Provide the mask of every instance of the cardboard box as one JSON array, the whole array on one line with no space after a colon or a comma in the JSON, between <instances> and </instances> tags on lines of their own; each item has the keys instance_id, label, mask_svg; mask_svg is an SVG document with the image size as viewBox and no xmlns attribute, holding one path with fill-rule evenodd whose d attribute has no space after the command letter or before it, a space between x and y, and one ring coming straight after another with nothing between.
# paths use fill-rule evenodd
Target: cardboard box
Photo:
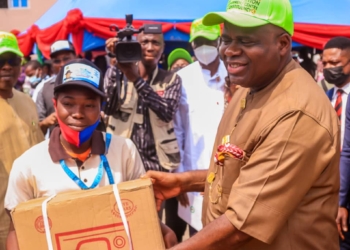
<instances>
[{"instance_id":1,"label":"cardboard box","mask_svg":"<svg viewBox=\"0 0 350 250\"><path fill-rule=\"evenodd\" d=\"M126 234L113 191L113 186L107 186L96 189L70 192L59 194L47 203L47 213L49 220L51 239L55 250L130 250L127 234ZM131 239L134 250L164 250L165 248L159 223L151 180L137 180L118 184L119 193L130 230ZM47 250L48 248L42 214L42 203L48 197L44 197L26 202L19 205L12 211L12 216L18 239L20 250Z\"/></svg>"}]
</instances>

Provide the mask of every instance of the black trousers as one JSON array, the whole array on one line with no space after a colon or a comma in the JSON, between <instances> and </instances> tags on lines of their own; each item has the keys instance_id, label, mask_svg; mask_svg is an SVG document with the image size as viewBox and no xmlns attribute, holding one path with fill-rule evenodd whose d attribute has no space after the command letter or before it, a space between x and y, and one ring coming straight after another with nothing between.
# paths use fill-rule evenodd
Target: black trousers
<instances>
[{"instance_id":1,"label":"black trousers","mask_svg":"<svg viewBox=\"0 0 350 250\"><path fill-rule=\"evenodd\" d=\"M350 250L350 234L349 229L348 232L343 232L344 237L345 237L344 241L340 239L340 250ZM350 223L348 226L348 230L349 228L350 230Z\"/></svg>"},{"instance_id":2,"label":"black trousers","mask_svg":"<svg viewBox=\"0 0 350 250\"><path fill-rule=\"evenodd\" d=\"M182 239L184 234L186 230L187 223L181 219L178 215L178 202L176 198L171 198L173 199L166 200L165 203L165 207L166 225L172 229L176 235L178 242L182 242Z\"/></svg>"}]
</instances>

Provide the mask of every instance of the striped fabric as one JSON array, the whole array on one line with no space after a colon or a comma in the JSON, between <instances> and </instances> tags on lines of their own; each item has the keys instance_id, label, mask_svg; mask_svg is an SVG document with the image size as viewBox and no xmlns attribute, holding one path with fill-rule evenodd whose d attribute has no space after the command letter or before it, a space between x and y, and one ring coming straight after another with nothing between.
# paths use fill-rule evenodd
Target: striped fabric
<instances>
[{"instance_id":1,"label":"striped fabric","mask_svg":"<svg viewBox=\"0 0 350 250\"><path fill-rule=\"evenodd\" d=\"M337 97L336 102L334 108L335 106L335 110L340 121L341 121L342 109L342 95L344 91L342 89L338 89L336 95L337 93Z\"/></svg>"}]
</instances>

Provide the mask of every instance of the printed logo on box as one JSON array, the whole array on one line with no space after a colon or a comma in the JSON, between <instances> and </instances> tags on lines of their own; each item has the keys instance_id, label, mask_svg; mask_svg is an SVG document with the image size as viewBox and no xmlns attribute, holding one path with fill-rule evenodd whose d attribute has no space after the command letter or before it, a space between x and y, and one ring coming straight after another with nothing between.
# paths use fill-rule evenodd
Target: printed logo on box
<instances>
[{"instance_id":1,"label":"printed logo on box","mask_svg":"<svg viewBox=\"0 0 350 250\"><path fill-rule=\"evenodd\" d=\"M115 247L117 247L119 249L123 248L126 244L126 241L124 237L120 236L116 236L114 239L113 243Z\"/></svg>"},{"instance_id":2,"label":"printed logo on box","mask_svg":"<svg viewBox=\"0 0 350 250\"><path fill-rule=\"evenodd\" d=\"M40 233L45 233L45 228L44 223L43 216L39 216L35 221L35 226L36 230ZM52 222L50 218L48 218L49 226L50 230L52 227Z\"/></svg>"},{"instance_id":3,"label":"printed logo on box","mask_svg":"<svg viewBox=\"0 0 350 250\"><path fill-rule=\"evenodd\" d=\"M56 244L56 249L59 250L75 249L76 250L90 249L103 250L126 250L131 249L127 240L127 235L124 228L123 223L115 223L117 224L101 225L96 225L91 228L83 228L78 230L72 231L62 232L55 234Z\"/></svg>"},{"instance_id":4,"label":"printed logo on box","mask_svg":"<svg viewBox=\"0 0 350 250\"><path fill-rule=\"evenodd\" d=\"M137 209L137 206L131 201L127 199L121 199L125 215L128 217L132 216ZM116 202L113 208L112 213L112 214L119 218L121 217L120 214L119 209L117 204Z\"/></svg>"}]
</instances>

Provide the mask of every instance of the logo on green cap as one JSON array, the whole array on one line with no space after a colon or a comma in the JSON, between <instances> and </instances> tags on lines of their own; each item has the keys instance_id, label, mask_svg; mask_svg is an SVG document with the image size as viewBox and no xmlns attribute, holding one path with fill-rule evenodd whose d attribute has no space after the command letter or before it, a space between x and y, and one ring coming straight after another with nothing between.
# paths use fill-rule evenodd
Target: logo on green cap
<instances>
[{"instance_id":1,"label":"logo on green cap","mask_svg":"<svg viewBox=\"0 0 350 250\"><path fill-rule=\"evenodd\" d=\"M16 47L16 42L17 44L16 38L13 37L13 36L6 34L0 34L0 46L12 47Z\"/></svg>"},{"instance_id":2,"label":"logo on green cap","mask_svg":"<svg viewBox=\"0 0 350 250\"><path fill-rule=\"evenodd\" d=\"M221 34L221 30L220 25L215 25L209 26L203 25L202 20L202 18L194 20L191 26L190 37L190 42L191 42L198 37L202 37L206 38L210 40L214 40L218 38Z\"/></svg>"},{"instance_id":3,"label":"logo on green cap","mask_svg":"<svg viewBox=\"0 0 350 250\"><path fill-rule=\"evenodd\" d=\"M23 56L22 52L19 49L18 43L16 38L12 33L4 32L0 31L0 54L2 54L6 52L11 52L16 54L21 57Z\"/></svg>"},{"instance_id":4,"label":"logo on green cap","mask_svg":"<svg viewBox=\"0 0 350 250\"><path fill-rule=\"evenodd\" d=\"M233 9L237 9L240 10L254 14L256 13L261 1L262 0L232 0L230 1L229 1L227 6L227 10Z\"/></svg>"},{"instance_id":5,"label":"logo on green cap","mask_svg":"<svg viewBox=\"0 0 350 250\"><path fill-rule=\"evenodd\" d=\"M200 20L195 20L192 25L191 30L193 34L204 31L206 31L217 35L220 36L220 27L218 25L208 26L203 25L202 20L203 19L198 19Z\"/></svg>"}]
</instances>

